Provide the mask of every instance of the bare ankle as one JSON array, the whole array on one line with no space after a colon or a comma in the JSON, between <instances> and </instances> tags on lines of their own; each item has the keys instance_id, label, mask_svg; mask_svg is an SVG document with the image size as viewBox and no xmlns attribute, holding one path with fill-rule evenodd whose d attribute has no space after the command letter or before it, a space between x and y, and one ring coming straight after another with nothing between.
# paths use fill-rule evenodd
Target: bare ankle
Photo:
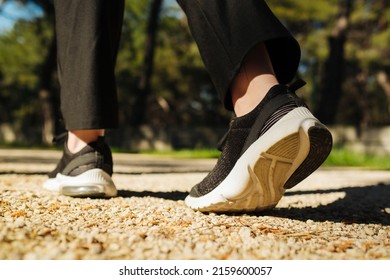
<instances>
[{"instance_id":1,"label":"bare ankle","mask_svg":"<svg viewBox=\"0 0 390 280\"><path fill-rule=\"evenodd\" d=\"M68 148L71 153L76 153L86 146L86 145L95 141L101 136L104 136L104 130L76 130L72 131L68 131L68 137L67 146Z\"/></svg>"},{"instance_id":2,"label":"bare ankle","mask_svg":"<svg viewBox=\"0 0 390 280\"><path fill-rule=\"evenodd\" d=\"M234 101L234 110L237 117L242 116L252 111L263 99L272 87L278 84L278 81L272 76L262 75L252 80L249 85L246 91L241 95L237 97Z\"/></svg>"},{"instance_id":3,"label":"bare ankle","mask_svg":"<svg viewBox=\"0 0 390 280\"><path fill-rule=\"evenodd\" d=\"M239 72L233 81L231 88L232 102L233 102L234 110L237 116L241 116L246 114L253 110L261 101L272 87L278 84L278 82L266 47L262 42L249 52L243 62Z\"/></svg>"}]
</instances>

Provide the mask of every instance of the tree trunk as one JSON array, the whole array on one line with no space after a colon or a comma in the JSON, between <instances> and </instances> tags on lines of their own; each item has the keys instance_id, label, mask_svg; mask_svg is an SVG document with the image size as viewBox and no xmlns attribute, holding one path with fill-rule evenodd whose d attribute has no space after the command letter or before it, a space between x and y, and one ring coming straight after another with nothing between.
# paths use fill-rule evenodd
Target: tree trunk
<instances>
[{"instance_id":1,"label":"tree trunk","mask_svg":"<svg viewBox=\"0 0 390 280\"><path fill-rule=\"evenodd\" d=\"M329 51L329 55L325 64L323 76L321 84L321 89L319 93L319 102L316 114L321 121L327 124L334 124L338 106L342 93L342 87L344 72L344 47L346 42L349 17L350 13L351 13L353 1L351 0L342 0L340 3L340 12L338 18L330 36L328 39Z\"/></svg>"},{"instance_id":2,"label":"tree trunk","mask_svg":"<svg viewBox=\"0 0 390 280\"><path fill-rule=\"evenodd\" d=\"M379 85L380 85L384 92L387 98L388 111L390 114L390 81L389 76L385 70L381 70L377 73L376 78ZM388 22L385 11L387 11L389 4L388 0L383 0L380 2L381 6L381 13L378 22L378 29L382 31L382 32L387 28Z\"/></svg>"},{"instance_id":3,"label":"tree trunk","mask_svg":"<svg viewBox=\"0 0 390 280\"><path fill-rule=\"evenodd\" d=\"M356 77L355 81L356 87L358 91L358 104L360 113L360 117L358 121L358 134L361 135L362 131L363 131L368 128L370 121L370 115L369 108L370 104L368 94L367 88L368 72L364 70L362 70Z\"/></svg>"},{"instance_id":4,"label":"tree trunk","mask_svg":"<svg viewBox=\"0 0 390 280\"><path fill-rule=\"evenodd\" d=\"M42 128L42 141L47 144L52 142L55 131L56 108L53 96L53 89L52 84L53 74L56 69L56 40L54 35L51 44L45 60L43 64L41 73L39 78L40 80L39 98L42 108L43 123Z\"/></svg>"},{"instance_id":5,"label":"tree trunk","mask_svg":"<svg viewBox=\"0 0 390 280\"><path fill-rule=\"evenodd\" d=\"M388 110L390 114L390 82L387 74L385 71L381 71L377 73L376 77L379 85L381 86L385 93L387 98L388 104Z\"/></svg>"},{"instance_id":6,"label":"tree trunk","mask_svg":"<svg viewBox=\"0 0 390 280\"><path fill-rule=\"evenodd\" d=\"M57 65L57 49L55 31L55 14L53 1L47 0L32 0L44 10L46 19L50 22L53 34L46 56L42 64L40 73L39 74L39 90L38 95L42 110L42 116L43 120L42 127L42 142L46 144L52 143L53 137L56 131L56 121L59 109L55 100L53 85L53 78ZM42 45L46 44L42 41Z\"/></svg>"},{"instance_id":7,"label":"tree trunk","mask_svg":"<svg viewBox=\"0 0 390 280\"><path fill-rule=\"evenodd\" d=\"M137 127L145 121L147 102L148 97L151 93L151 79L153 71L154 62L154 58L156 43L156 37L157 35L159 18L163 0L153 0L151 3L148 21L147 32L146 44L145 49L144 60L142 70L139 78L138 85L138 90L133 108L132 109L132 116L130 121L132 126Z\"/></svg>"}]
</instances>

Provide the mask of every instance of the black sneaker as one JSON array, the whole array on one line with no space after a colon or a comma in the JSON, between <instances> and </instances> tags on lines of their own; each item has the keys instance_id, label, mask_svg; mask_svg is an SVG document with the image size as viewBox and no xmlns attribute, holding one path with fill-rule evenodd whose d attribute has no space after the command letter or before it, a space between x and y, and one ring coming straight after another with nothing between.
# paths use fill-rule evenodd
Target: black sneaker
<instances>
[{"instance_id":1,"label":"black sneaker","mask_svg":"<svg viewBox=\"0 0 390 280\"><path fill-rule=\"evenodd\" d=\"M105 142L103 137L99 137L97 141L89 144L77 153L73 154L69 151L65 142L64 147L63 156L55 169L48 174L49 179L44 184L44 188L53 191L58 192L64 195L75 197L109 197L116 196L117 192L115 185L111 178L113 171L113 163L111 151L109 147Z\"/></svg>"},{"instance_id":2,"label":"black sneaker","mask_svg":"<svg viewBox=\"0 0 390 280\"><path fill-rule=\"evenodd\" d=\"M326 159L332 148L332 136L328 129L315 118L301 99L296 96L295 91L305 84L301 80L290 87L279 85L272 87L262 102L251 112L244 116L233 118L228 132L221 143L222 153L214 168L203 181L193 187L185 202L191 208L206 212L236 212L259 211L275 207L287 189L291 188L303 180L318 168Z\"/></svg>"}]
</instances>

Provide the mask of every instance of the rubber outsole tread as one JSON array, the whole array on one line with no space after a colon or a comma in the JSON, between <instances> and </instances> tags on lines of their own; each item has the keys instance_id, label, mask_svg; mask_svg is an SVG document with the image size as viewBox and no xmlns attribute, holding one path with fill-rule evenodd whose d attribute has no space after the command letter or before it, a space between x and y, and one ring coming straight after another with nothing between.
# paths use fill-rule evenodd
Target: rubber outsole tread
<instances>
[{"instance_id":1,"label":"rubber outsole tread","mask_svg":"<svg viewBox=\"0 0 390 280\"><path fill-rule=\"evenodd\" d=\"M304 161L287 181L284 186L285 189L289 189L293 187L299 183L315 171L326 159L329 155L331 151L333 143L331 133L325 128L321 125L317 125L309 128L308 132L310 144L310 150L308 155Z\"/></svg>"}]
</instances>

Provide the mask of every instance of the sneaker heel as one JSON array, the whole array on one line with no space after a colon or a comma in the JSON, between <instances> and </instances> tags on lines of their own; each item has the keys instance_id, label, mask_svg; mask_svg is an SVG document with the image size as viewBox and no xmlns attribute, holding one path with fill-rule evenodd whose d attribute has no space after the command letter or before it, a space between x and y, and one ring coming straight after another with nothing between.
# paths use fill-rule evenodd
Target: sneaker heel
<instances>
[{"instance_id":1,"label":"sneaker heel","mask_svg":"<svg viewBox=\"0 0 390 280\"><path fill-rule=\"evenodd\" d=\"M302 132L300 133L308 140L304 141L309 145L308 149L308 153L305 158L294 171L294 173L292 174L284 185L284 189L289 189L293 187L299 183L319 168L329 155L332 149L333 143L332 136L329 130L322 124L317 121L311 127L301 128Z\"/></svg>"}]
</instances>

